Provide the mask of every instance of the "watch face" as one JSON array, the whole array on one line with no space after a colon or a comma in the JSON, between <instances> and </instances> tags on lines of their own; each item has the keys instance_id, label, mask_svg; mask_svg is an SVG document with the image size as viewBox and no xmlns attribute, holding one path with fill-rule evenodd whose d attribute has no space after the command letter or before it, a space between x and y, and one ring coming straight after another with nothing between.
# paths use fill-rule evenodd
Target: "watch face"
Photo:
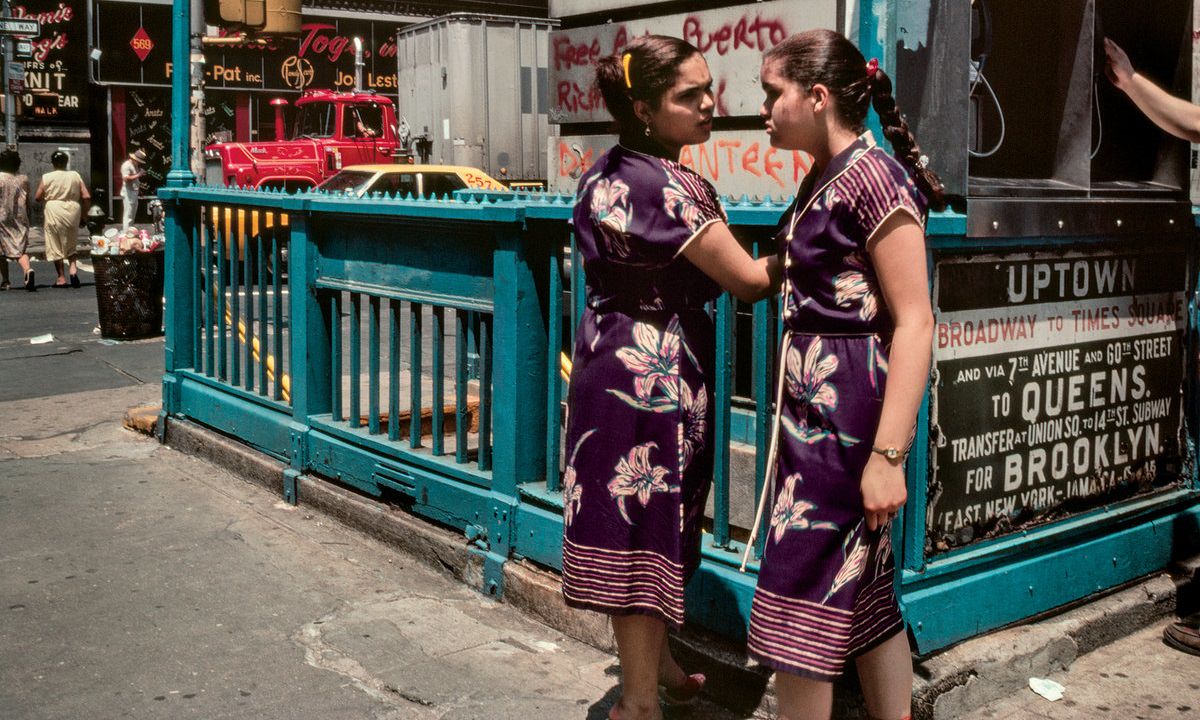
<instances>
[{"instance_id":1,"label":"watch face","mask_svg":"<svg viewBox=\"0 0 1200 720\"><path fill-rule=\"evenodd\" d=\"M899 453L897 449L893 448L887 448L885 451L885 455L889 460L893 460L899 457Z\"/></svg>"}]
</instances>

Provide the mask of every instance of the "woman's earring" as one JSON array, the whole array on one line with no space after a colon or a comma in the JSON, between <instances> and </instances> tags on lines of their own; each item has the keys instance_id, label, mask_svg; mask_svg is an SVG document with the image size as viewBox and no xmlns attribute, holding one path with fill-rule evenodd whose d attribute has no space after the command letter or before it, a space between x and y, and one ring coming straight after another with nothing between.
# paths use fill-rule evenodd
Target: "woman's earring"
<instances>
[{"instance_id":1,"label":"woman's earring","mask_svg":"<svg viewBox=\"0 0 1200 720\"><path fill-rule=\"evenodd\" d=\"M644 133L646 137L651 137L651 130L649 125L647 125L645 129Z\"/></svg>"}]
</instances>

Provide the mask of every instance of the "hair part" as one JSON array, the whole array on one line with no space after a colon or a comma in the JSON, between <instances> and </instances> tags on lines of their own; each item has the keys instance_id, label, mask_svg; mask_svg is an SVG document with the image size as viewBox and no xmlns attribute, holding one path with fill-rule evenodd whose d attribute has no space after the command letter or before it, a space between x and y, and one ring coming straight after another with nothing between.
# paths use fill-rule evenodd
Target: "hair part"
<instances>
[{"instance_id":1,"label":"hair part","mask_svg":"<svg viewBox=\"0 0 1200 720\"><path fill-rule=\"evenodd\" d=\"M894 100L892 80L881 68L868 75L866 59L854 44L841 34L828 29L815 29L792 35L766 52L763 62L779 62L778 69L783 77L808 91L818 84L825 86L833 98L838 122L847 128L859 133L863 132L868 109L873 106L880 118L884 136L891 144L896 158L908 168L932 209L939 210L947 206L940 177L927 167L927 161Z\"/></svg>"},{"instance_id":2,"label":"hair part","mask_svg":"<svg viewBox=\"0 0 1200 720\"><path fill-rule=\"evenodd\" d=\"M690 58L701 54L697 48L682 39L658 35L647 35L636 38L621 51L600 59L596 65L595 82L624 142L643 136L646 125L636 116L633 101L641 100L656 110L667 91L674 85L679 73L679 67ZM624 59L629 55L627 76Z\"/></svg>"}]
</instances>

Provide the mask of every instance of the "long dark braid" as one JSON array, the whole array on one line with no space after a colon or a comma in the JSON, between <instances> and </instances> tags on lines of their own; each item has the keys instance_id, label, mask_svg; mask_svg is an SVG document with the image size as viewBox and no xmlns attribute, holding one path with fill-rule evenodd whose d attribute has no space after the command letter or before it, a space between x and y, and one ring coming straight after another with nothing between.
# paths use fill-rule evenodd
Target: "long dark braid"
<instances>
[{"instance_id":1,"label":"long dark braid","mask_svg":"<svg viewBox=\"0 0 1200 720\"><path fill-rule=\"evenodd\" d=\"M881 69L876 69L868 80L871 103L880 118L883 133L892 146L895 156L910 169L918 186L929 202L931 208L938 210L944 209L946 205L943 186L939 177L928 166L928 158L924 156L897 105L893 95L893 86L890 77Z\"/></svg>"},{"instance_id":2,"label":"long dark braid","mask_svg":"<svg viewBox=\"0 0 1200 720\"><path fill-rule=\"evenodd\" d=\"M780 74L808 91L817 84L824 85L836 100L835 106L840 120L844 126L861 134L869 107L873 106L880 117L885 137L891 143L896 158L909 169L917 185L932 209L941 210L946 206L942 183L936 174L928 168L928 164L897 106L892 93L892 80L880 69L869 70L861 52L844 36L829 29L815 29L792 35L765 53L764 61L778 61Z\"/></svg>"}]
</instances>

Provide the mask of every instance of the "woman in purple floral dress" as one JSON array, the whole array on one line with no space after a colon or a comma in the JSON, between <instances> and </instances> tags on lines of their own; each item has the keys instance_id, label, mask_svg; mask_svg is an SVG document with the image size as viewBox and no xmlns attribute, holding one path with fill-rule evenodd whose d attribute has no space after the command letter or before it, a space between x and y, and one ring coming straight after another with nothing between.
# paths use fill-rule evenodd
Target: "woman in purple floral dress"
<instances>
[{"instance_id":1,"label":"woman in purple floral dress","mask_svg":"<svg viewBox=\"0 0 1200 720\"><path fill-rule=\"evenodd\" d=\"M897 720L910 714L912 669L908 644L895 594L889 524L907 497L903 464L928 376L933 321L928 290L923 225L927 203L941 204L940 181L929 171L891 96L891 80L842 36L829 30L812 30L789 38L766 53L760 76L766 97L761 113L775 147L803 150L813 156L813 168L798 190L796 204L784 215L778 242L785 266L781 300L785 334L781 350L773 492L769 528L750 620L748 644L751 657L775 669L781 719L816 720L830 716L833 680L842 674L848 661L855 659L870 717ZM896 157L887 154L862 127L870 104L876 109Z\"/></svg>"},{"instance_id":2,"label":"woman in purple floral dress","mask_svg":"<svg viewBox=\"0 0 1200 720\"><path fill-rule=\"evenodd\" d=\"M570 384L564 487L563 591L567 604L611 615L622 669L622 697L609 716L623 720L662 717L657 697L660 684L668 701L688 700L700 691L703 675L685 675L666 650L666 626L677 628L684 622L684 585L699 563L700 526L712 473L712 367L714 360L714 326L705 306L725 288L747 301L768 296L778 284L779 258L752 259L732 235L713 188L701 176L677 163L682 146L708 141L714 105L711 76L702 55L690 44L674 38L647 36L634 40L621 54L599 61L596 81L620 132L620 144L601 157L580 180L573 221L586 279L586 308L577 332Z\"/></svg>"}]
</instances>

